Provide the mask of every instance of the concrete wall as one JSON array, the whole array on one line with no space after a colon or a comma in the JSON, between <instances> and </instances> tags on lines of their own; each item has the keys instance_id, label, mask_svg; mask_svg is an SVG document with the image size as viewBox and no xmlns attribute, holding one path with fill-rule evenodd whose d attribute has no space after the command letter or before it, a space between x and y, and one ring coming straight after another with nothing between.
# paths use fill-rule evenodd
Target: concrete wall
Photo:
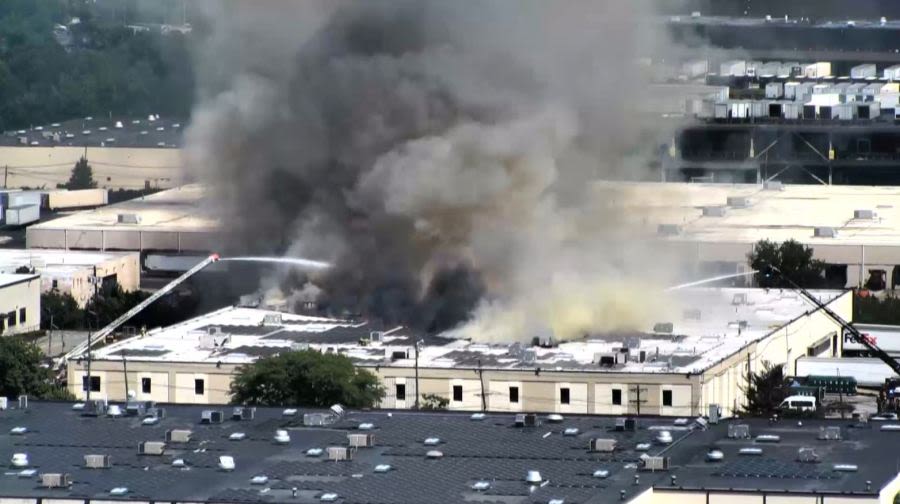
<instances>
[{"instance_id":1,"label":"concrete wall","mask_svg":"<svg viewBox=\"0 0 900 504\"><path fill-rule=\"evenodd\" d=\"M216 241L213 233L196 231L169 231L113 229L103 230L91 230L53 228L43 227L30 227L26 229L26 247L34 248L78 249L108 251L140 251L149 250L172 251L208 251Z\"/></svg>"},{"instance_id":2,"label":"concrete wall","mask_svg":"<svg viewBox=\"0 0 900 504\"><path fill-rule=\"evenodd\" d=\"M40 292L41 282L39 276L35 276L31 279L23 281L0 288L0 318L3 329L2 335L11 335L39 330L41 317L40 308ZM11 317L15 319L11 324ZM22 316L24 309L24 319Z\"/></svg>"},{"instance_id":3,"label":"concrete wall","mask_svg":"<svg viewBox=\"0 0 900 504\"><path fill-rule=\"evenodd\" d=\"M70 276L56 277L42 272L41 279L41 290L45 292L55 289L62 293L70 293L82 308L94 294L94 286L90 280L94 273L94 266L86 266ZM112 258L97 265L97 276L103 278L115 275L118 284L127 292L133 291L140 288L140 255L136 253Z\"/></svg>"},{"instance_id":4,"label":"concrete wall","mask_svg":"<svg viewBox=\"0 0 900 504\"><path fill-rule=\"evenodd\" d=\"M677 490L653 489L647 493L638 496L630 503L645 504L875 504L880 502L877 497L861 496L826 495L804 495L786 494L782 492L769 492L706 490Z\"/></svg>"},{"instance_id":5,"label":"concrete wall","mask_svg":"<svg viewBox=\"0 0 900 504\"><path fill-rule=\"evenodd\" d=\"M39 187L44 186L53 187L68 180L73 166L86 153L99 186L115 188L143 188L146 180L154 187L168 188L178 185L181 181L181 168L182 162L180 149L149 148L84 147L45 147L1 146L0 151L0 164L10 166L7 187ZM16 169L24 166L41 168L38 170Z\"/></svg>"}]
</instances>

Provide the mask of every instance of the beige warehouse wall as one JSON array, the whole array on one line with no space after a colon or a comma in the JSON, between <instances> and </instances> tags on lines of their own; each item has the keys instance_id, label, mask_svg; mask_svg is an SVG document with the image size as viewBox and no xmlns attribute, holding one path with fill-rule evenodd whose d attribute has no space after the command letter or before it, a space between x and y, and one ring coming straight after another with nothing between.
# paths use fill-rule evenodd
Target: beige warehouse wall
<instances>
[{"instance_id":1,"label":"beige warehouse wall","mask_svg":"<svg viewBox=\"0 0 900 504\"><path fill-rule=\"evenodd\" d=\"M3 326L3 335L11 335L40 330L40 320L41 322L40 303L41 281L38 276L30 280L20 282L0 288L0 322ZM9 316L15 317L15 324L10 323ZM22 309L26 311L22 320Z\"/></svg>"},{"instance_id":2,"label":"beige warehouse wall","mask_svg":"<svg viewBox=\"0 0 900 504\"><path fill-rule=\"evenodd\" d=\"M157 148L79 147L42 147L2 146L0 150L0 167L8 167L7 187L42 187L55 188L56 184L66 182L75 163L85 154L92 166L95 179L100 187L119 188L142 188L147 180L155 187L168 188L182 184L181 165L182 167L181 149Z\"/></svg>"}]
</instances>

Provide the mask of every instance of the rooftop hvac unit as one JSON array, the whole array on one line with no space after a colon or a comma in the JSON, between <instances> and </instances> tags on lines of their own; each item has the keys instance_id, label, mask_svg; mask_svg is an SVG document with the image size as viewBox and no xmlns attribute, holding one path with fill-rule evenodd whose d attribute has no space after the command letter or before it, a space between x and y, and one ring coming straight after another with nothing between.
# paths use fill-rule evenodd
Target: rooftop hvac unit
<instances>
[{"instance_id":1,"label":"rooftop hvac unit","mask_svg":"<svg viewBox=\"0 0 900 504\"><path fill-rule=\"evenodd\" d=\"M764 190L775 191L782 191L784 188L782 181L769 180L764 182Z\"/></svg>"},{"instance_id":2,"label":"rooftop hvac unit","mask_svg":"<svg viewBox=\"0 0 900 504\"><path fill-rule=\"evenodd\" d=\"M132 213L122 213L117 215L117 222L120 224L135 224L135 225L140 223L140 216L136 214Z\"/></svg>"},{"instance_id":3,"label":"rooftop hvac unit","mask_svg":"<svg viewBox=\"0 0 900 504\"><path fill-rule=\"evenodd\" d=\"M89 454L84 456L85 463L85 467L88 468L95 469L110 468L111 464L109 455L95 454Z\"/></svg>"},{"instance_id":4,"label":"rooftop hvac unit","mask_svg":"<svg viewBox=\"0 0 900 504\"><path fill-rule=\"evenodd\" d=\"M128 416L140 416L144 414L147 407L145 402L131 400L126 403L125 410L125 414Z\"/></svg>"},{"instance_id":5,"label":"rooftop hvac unit","mask_svg":"<svg viewBox=\"0 0 900 504\"><path fill-rule=\"evenodd\" d=\"M82 411L82 416L103 416L106 414L107 406L107 402L104 400L94 400L92 401L86 402Z\"/></svg>"},{"instance_id":6,"label":"rooftop hvac unit","mask_svg":"<svg viewBox=\"0 0 900 504\"><path fill-rule=\"evenodd\" d=\"M166 442L171 443L187 443L191 441L192 431L185 429L173 429L166 432Z\"/></svg>"},{"instance_id":7,"label":"rooftop hvac unit","mask_svg":"<svg viewBox=\"0 0 900 504\"><path fill-rule=\"evenodd\" d=\"M745 293L737 293L733 295L732 304L734 306L747 304L747 294Z\"/></svg>"},{"instance_id":8,"label":"rooftop hvac unit","mask_svg":"<svg viewBox=\"0 0 900 504\"><path fill-rule=\"evenodd\" d=\"M522 358L522 362L527 365L531 365L535 364L536 360L536 351L532 349L527 349L523 351Z\"/></svg>"},{"instance_id":9,"label":"rooftop hvac unit","mask_svg":"<svg viewBox=\"0 0 900 504\"><path fill-rule=\"evenodd\" d=\"M303 426L323 426L329 423L330 415L323 413L308 413L303 415Z\"/></svg>"},{"instance_id":10,"label":"rooftop hvac unit","mask_svg":"<svg viewBox=\"0 0 900 504\"><path fill-rule=\"evenodd\" d=\"M538 419L536 414L530 413L527 414L523 413L515 415L515 425L518 427L534 427L539 425Z\"/></svg>"},{"instance_id":11,"label":"rooftop hvac unit","mask_svg":"<svg viewBox=\"0 0 900 504\"><path fill-rule=\"evenodd\" d=\"M702 208L702 215L709 217L723 217L726 212L726 206L706 206Z\"/></svg>"},{"instance_id":12,"label":"rooftop hvac unit","mask_svg":"<svg viewBox=\"0 0 900 504\"><path fill-rule=\"evenodd\" d=\"M854 210L854 219L860 219L871 220L875 218L875 214L873 210L863 209Z\"/></svg>"},{"instance_id":13,"label":"rooftop hvac unit","mask_svg":"<svg viewBox=\"0 0 900 504\"><path fill-rule=\"evenodd\" d=\"M675 236L681 234L681 226L674 224L658 224L657 234L661 236Z\"/></svg>"},{"instance_id":14,"label":"rooftop hvac unit","mask_svg":"<svg viewBox=\"0 0 900 504\"><path fill-rule=\"evenodd\" d=\"M713 425L718 424L721 416L721 412L720 408L718 404L710 404L708 407L708 422ZM749 431L748 436L749 438Z\"/></svg>"},{"instance_id":15,"label":"rooftop hvac unit","mask_svg":"<svg viewBox=\"0 0 900 504\"><path fill-rule=\"evenodd\" d=\"M589 450L592 452L611 452L615 451L617 443L616 439L595 438L590 440L589 445Z\"/></svg>"},{"instance_id":16,"label":"rooftop hvac unit","mask_svg":"<svg viewBox=\"0 0 900 504\"><path fill-rule=\"evenodd\" d=\"M820 440L841 440L841 430L839 426L821 426L819 431L818 438Z\"/></svg>"},{"instance_id":17,"label":"rooftop hvac unit","mask_svg":"<svg viewBox=\"0 0 900 504\"><path fill-rule=\"evenodd\" d=\"M384 332L382 331L371 331L369 337L370 341L373 342L383 342L384 338Z\"/></svg>"},{"instance_id":18,"label":"rooftop hvac unit","mask_svg":"<svg viewBox=\"0 0 900 504\"><path fill-rule=\"evenodd\" d=\"M224 413L220 410L204 410L201 414L201 424L218 424L223 422L224 418Z\"/></svg>"},{"instance_id":19,"label":"rooftop hvac unit","mask_svg":"<svg viewBox=\"0 0 900 504\"><path fill-rule=\"evenodd\" d=\"M349 461L353 459L353 453L355 448L347 446L348 447L337 447L333 446L327 448L328 459L334 461Z\"/></svg>"},{"instance_id":20,"label":"rooftop hvac unit","mask_svg":"<svg viewBox=\"0 0 900 504\"><path fill-rule=\"evenodd\" d=\"M666 322L662 323L655 323L653 327L653 333L665 333L670 334L674 332L674 324L670 322Z\"/></svg>"},{"instance_id":21,"label":"rooftop hvac unit","mask_svg":"<svg viewBox=\"0 0 900 504\"><path fill-rule=\"evenodd\" d=\"M70 474L64 473L43 473L41 476L41 486L45 488L65 488L71 486L72 482Z\"/></svg>"},{"instance_id":22,"label":"rooftop hvac unit","mask_svg":"<svg viewBox=\"0 0 900 504\"><path fill-rule=\"evenodd\" d=\"M253 420L255 417L256 407L235 407L233 409L232 420L244 421Z\"/></svg>"},{"instance_id":23,"label":"rooftop hvac unit","mask_svg":"<svg viewBox=\"0 0 900 504\"><path fill-rule=\"evenodd\" d=\"M279 326L283 325L282 314L265 314L262 322L264 326Z\"/></svg>"},{"instance_id":24,"label":"rooftop hvac unit","mask_svg":"<svg viewBox=\"0 0 900 504\"><path fill-rule=\"evenodd\" d=\"M814 230L814 237L833 238L837 235L836 230L832 227L816 227Z\"/></svg>"},{"instance_id":25,"label":"rooftop hvac unit","mask_svg":"<svg viewBox=\"0 0 900 504\"><path fill-rule=\"evenodd\" d=\"M156 407L152 407L146 409L144 413L145 418L148 417L152 417L156 418L161 419L166 417L166 412L165 408Z\"/></svg>"},{"instance_id":26,"label":"rooftop hvac unit","mask_svg":"<svg viewBox=\"0 0 900 504\"><path fill-rule=\"evenodd\" d=\"M656 471L667 470L669 467L669 458L660 456L650 456L642 458L642 469L649 471Z\"/></svg>"},{"instance_id":27,"label":"rooftop hvac unit","mask_svg":"<svg viewBox=\"0 0 900 504\"><path fill-rule=\"evenodd\" d=\"M146 441L139 444L139 455L163 455L166 446L166 442L156 441Z\"/></svg>"},{"instance_id":28,"label":"rooftop hvac unit","mask_svg":"<svg viewBox=\"0 0 900 504\"><path fill-rule=\"evenodd\" d=\"M374 434L348 434L348 442L349 446L354 448L367 447L374 447Z\"/></svg>"},{"instance_id":29,"label":"rooftop hvac unit","mask_svg":"<svg viewBox=\"0 0 900 504\"><path fill-rule=\"evenodd\" d=\"M733 439L748 439L751 437L750 432L750 426L747 424L728 424L728 438Z\"/></svg>"},{"instance_id":30,"label":"rooftop hvac unit","mask_svg":"<svg viewBox=\"0 0 900 504\"><path fill-rule=\"evenodd\" d=\"M636 420L632 418L624 417L620 417L615 419L615 431L627 431L632 432L636 430Z\"/></svg>"},{"instance_id":31,"label":"rooftop hvac unit","mask_svg":"<svg viewBox=\"0 0 900 504\"><path fill-rule=\"evenodd\" d=\"M27 409L28 407L28 396L26 395L22 395L18 396L18 408L21 409Z\"/></svg>"},{"instance_id":32,"label":"rooftop hvac unit","mask_svg":"<svg viewBox=\"0 0 900 504\"><path fill-rule=\"evenodd\" d=\"M701 316L702 312L698 309L688 309L683 311L683 319L688 320L701 320Z\"/></svg>"},{"instance_id":33,"label":"rooftop hvac unit","mask_svg":"<svg viewBox=\"0 0 900 504\"><path fill-rule=\"evenodd\" d=\"M389 349L385 352L389 354L391 362L392 361L400 360L409 358L409 350L403 350Z\"/></svg>"},{"instance_id":34,"label":"rooftop hvac unit","mask_svg":"<svg viewBox=\"0 0 900 504\"><path fill-rule=\"evenodd\" d=\"M814 448L808 447L803 447L798 450L798 461L806 463L815 463L819 461L819 457L816 453Z\"/></svg>"}]
</instances>

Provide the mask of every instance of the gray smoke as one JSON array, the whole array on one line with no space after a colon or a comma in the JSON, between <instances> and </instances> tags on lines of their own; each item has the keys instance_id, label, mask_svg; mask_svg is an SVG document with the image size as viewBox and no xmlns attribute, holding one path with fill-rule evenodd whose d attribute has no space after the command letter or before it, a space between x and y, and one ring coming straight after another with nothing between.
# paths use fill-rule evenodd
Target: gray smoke
<instances>
[{"instance_id":1,"label":"gray smoke","mask_svg":"<svg viewBox=\"0 0 900 504\"><path fill-rule=\"evenodd\" d=\"M343 310L436 332L452 329L455 335L485 340L523 338L548 328L564 339L591 331L636 326L658 307L638 286L668 267L648 246L631 238L614 211L598 203L590 184L597 179L648 177L643 147L652 152L655 131L639 111L646 80L635 62L665 44L651 20L655 12L646 1L594 0L554 2L517 0L482 2L423 1L333 2L263 2L210 3L208 44L198 54L201 99L187 135L188 165L209 185L227 230L226 252L298 256L330 261L337 266L324 277L294 282L335 314Z\"/></svg>"}]
</instances>

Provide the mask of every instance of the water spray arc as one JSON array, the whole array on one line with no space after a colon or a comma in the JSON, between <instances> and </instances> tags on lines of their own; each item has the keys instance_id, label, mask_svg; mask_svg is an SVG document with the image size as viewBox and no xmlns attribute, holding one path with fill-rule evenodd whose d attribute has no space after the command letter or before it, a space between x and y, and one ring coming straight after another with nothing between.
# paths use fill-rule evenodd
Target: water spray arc
<instances>
[{"instance_id":1,"label":"water spray arc","mask_svg":"<svg viewBox=\"0 0 900 504\"><path fill-rule=\"evenodd\" d=\"M664 292L669 292L691 287L712 283L721 280L749 276L758 273L757 269L746 272L733 274L717 276L682 284L669 287Z\"/></svg>"}]
</instances>

